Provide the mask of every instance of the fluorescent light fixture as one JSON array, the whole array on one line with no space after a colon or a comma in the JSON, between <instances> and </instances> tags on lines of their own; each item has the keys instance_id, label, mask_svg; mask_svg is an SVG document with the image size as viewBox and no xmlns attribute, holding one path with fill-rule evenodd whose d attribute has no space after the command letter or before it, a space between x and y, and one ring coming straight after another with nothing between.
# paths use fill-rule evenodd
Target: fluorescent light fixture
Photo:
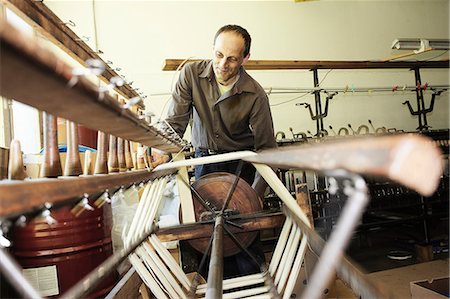
<instances>
[{"instance_id":1,"label":"fluorescent light fixture","mask_svg":"<svg viewBox=\"0 0 450 299\"><path fill-rule=\"evenodd\" d=\"M410 38L402 38L400 39L395 39L391 47L392 49L403 50L413 50L417 53L423 52L426 50L449 50L450 46L450 39L432 39Z\"/></svg>"}]
</instances>

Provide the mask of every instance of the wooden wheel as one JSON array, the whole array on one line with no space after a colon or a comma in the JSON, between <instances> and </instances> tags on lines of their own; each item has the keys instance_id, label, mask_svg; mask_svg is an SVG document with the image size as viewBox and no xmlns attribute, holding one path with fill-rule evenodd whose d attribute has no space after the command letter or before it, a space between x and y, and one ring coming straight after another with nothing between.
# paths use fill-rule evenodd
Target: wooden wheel
<instances>
[{"instance_id":1,"label":"wooden wheel","mask_svg":"<svg viewBox=\"0 0 450 299\"><path fill-rule=\"evenodd\" d=\"M228 195L229 191L237 177L233 174L222 172L217 172L203 176L193 184L193 188L196 190L203 200L211 204L214 209L219 212L222 208ZM252 187L241 178L239 178L236 188L233 193L231 198L225 211L225 220L228 215L235 215L252 214L262 210L262 202ZM193 194L195 216L197 221L202 221L215 218L196 198L196 194ZM224 236L223 250L224 256L230 256L240 252L239 248L228 236ZM244 248L248 247L254 240L258 232L237 233L236 236ZM198 251L204 253L208 247L209 238L203 238L189 241L190 245ZM212 225L211 227L211 235L212 233Z\"/></svg>"}]
</instances>

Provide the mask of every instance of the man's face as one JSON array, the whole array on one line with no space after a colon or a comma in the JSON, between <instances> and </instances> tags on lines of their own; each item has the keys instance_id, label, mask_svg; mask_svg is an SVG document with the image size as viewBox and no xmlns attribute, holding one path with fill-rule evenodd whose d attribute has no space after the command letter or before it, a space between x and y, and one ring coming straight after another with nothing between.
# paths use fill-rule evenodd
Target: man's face
<instances>
[{"instance_id":1,"label":"man's face","mask_svg":"<svg viewBox=\"0 0 450 299\"><path fill-rule=\"evenodd\" d=\"M245 58L243 55L245 44L244 39L239 35L233 32L222 32L216 39L214 45L214 50L213 67L215 75L219 83L226 85L238 74L240 66L244 63Z\"/></svg>"}]
</instances>

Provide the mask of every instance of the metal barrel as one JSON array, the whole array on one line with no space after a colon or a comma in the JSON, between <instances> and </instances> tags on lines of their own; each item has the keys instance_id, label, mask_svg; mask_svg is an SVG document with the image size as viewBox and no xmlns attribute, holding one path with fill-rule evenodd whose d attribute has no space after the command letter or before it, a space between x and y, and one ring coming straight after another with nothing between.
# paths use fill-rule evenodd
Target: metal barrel
<instances>
[{"instance_id":1,"label":"metal barrel","mask_svg":"<svg viewBox=\"0 0 450 299\"><path fill-rule=\"evenodd\" d=\"M55 297L64 293L105 260L112 255L111 226L112 221L111 206L105 205L92 211L85 211L76 217L70 212L71 207L67 206L51 210L51 216L58 222L49 225L45 219L37 217L22 227L15 227L12 237L13 246L12 252L18 262L22 266L24 275L43 297ZM112 275L86 298L97 298L102 297L110 291L116 282L116 275Z\"/></svg>"}]
</instances>

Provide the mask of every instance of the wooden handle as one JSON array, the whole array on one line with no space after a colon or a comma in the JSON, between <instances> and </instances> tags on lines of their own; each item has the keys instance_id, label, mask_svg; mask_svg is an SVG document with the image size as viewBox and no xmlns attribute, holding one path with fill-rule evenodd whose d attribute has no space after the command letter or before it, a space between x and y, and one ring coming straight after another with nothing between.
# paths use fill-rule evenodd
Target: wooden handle
<instances>
[{"instance_id":1,"label":"wooden handle","mask_svg":"<svg viewBox=\"0 0 450 299\"><path fill-rule=\"evenodd\" d=\"M140 144L137 148L137 152L136 161L137 169L144 169L146 168L145 159L145 154L146 154L143 146L141 145Z\"/></svg>"},{"instance_id":2,"label":"wooden handle","mask_svg":"<svg viewBox=\"0 0 450 299\"><path fill-rule=\"evenodd\" d=\"M291 168L308 169L318 171L326 171L340 169L359 174L385 177L404 185L426 196L431 195L437 188L443 168L443 161L440 150L434 145L431 139L420 135L412 134L397 135L380 137L345 138L313 145L309 144L285 147L264 151L254 156L244 159L254 163L261 163L283 168Z\"/></svg>"},{"instance_id":3,"label":"wooden handle","mask_svg":"<svg viewBox=\"0 0 450 299\"><path fill-rule=\"evenodd\" d=\"M91 174L90 168L91 170L92 156L92 151L88 150L85 151L84 160L83 175L87 175Z\"/></svg>"},{"instance_id":4,"label":"wooden handle","mask_svg":"<svg viewBox=\"0 0 450 299\"><path fill-rule=\"evenodd\" d=\"M20 142L17 140L12 140L10 146L9 160L8 169L8 179L13 180L22 180L26 178L27 176L24 169L23 159L22 154Z\"/></svg>"},{"instance_id":5,"label":"wooden handle","mask_svg":"<svg viewBox=\"0 0 450 299\"><path fill-rule=\"evenodd\" d=\"M124 141L123 139L119 137L117 140L117 148L118 160L119 172L124 172L127 170L125 156L125 146Z\"/></svg>"},{"instance_id":6,"label":"wooden handle","mask_svg":"<svg viewBox=\"0 0 450 299\"><path fill-rule=\"evenodd\" d=\"M131 170L133 167L133 163L131 153L130 145L130 141L126 140L125 141L124 145L125 147L125 158L126 166L127 170Z\"/></svg>"},{"instance_id":7,"label":"wooden handle","mask_svg":"<svg viewBox=\"0 0 450 299\"><path fill-rule=\"evenodd\" d=\"M67 121L66 125L67 133L67 152L64 171L64 176L77 176L82 174L82 168L81 163L78 146L79 142L78 137L78 132L77 125L73 122Z\"/></svg>"},{"instance_id":8,"label":"wooden handle","mask_svg":"<svg viewBox=\"0 0 450 299\"><path fill-rule=\"evenodd\" d=\"M41 164L40 173L40 177L46 177L50 178L57 177L62 175L62 171L61 162L60 158L58 145L57 126L57 117L54 116L45 112L44 113L44 135L43 133L44 145L43 160Z\"/></svg>"},{"instance_id":9,"label":"wooden handle","mask_svg":"<svg viewBox=\"0 0 450 299\"><path fill-rule=\"evenodd\" d=\"M109 140L109 148L108 167L109 173L112 173L119 172L119 167L117 151L117 137L110 135Z\"/></svg>"},{"instance_id":10,"label":"wooden handle","mask_svg":"<svg viewBox=\"0 0 450 299\"><path fill-rule=\"evenodd\" d=\"M95 165L94 170L94 174L107 174L108 172L107 156L108 146L108 135L103 132L99 131L98 130L97 147L97 153Z\"/></svg>"}]
</instances>

